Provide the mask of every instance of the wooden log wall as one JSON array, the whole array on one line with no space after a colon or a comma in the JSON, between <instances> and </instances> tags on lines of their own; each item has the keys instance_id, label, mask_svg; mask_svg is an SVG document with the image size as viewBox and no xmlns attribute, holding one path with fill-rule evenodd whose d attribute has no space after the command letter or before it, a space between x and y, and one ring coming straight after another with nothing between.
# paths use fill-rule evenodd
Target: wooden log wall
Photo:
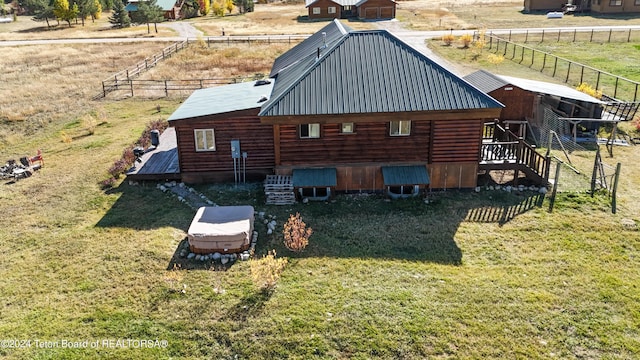
<instances>
[{"instance_id":1,"label":"wooden log wall","mask_svg":"<svg viewBox=\"0 0 640 360\"><path fill-rule=\"evenodd\" d=\"M247 152L246 171L250 178L272 173L275 165L273 135L272 126L261 124L255 109L253 114L246 113L224 118L205 117L182 122L178 121L172 122L176 130L177 141L179 149L179 160L183 179L187 178L194 182L209 180L233 180L233 161L231 153L231 140L236 139L240 140L241 152ZM196 152L194 129L214 129L216 150L210 151Z\"/></svg>"},{"instance_id":2,"label":"wooden log wall","mask_svg":"<svg viewBox=\"0 0 640 360\"><path fill-rule=\"evenodd\" d=\"M470 120L461 120L433 121L433 138L430 163L479 162L480 151L484 121L480 119L474 121Z\"/></svg>"},{"instance_id":3,"label":"wooden log wall","mask_svg":"<svg viewBox=\"0 0 640 360\"><path fill-rule=\"evenodd\" d=\"M429 157L429 148L431 132L431 126L429 121L412 121L412 127L410 136L389 136L389 122L355 123L355 132L351 134L344 134L340 133L341 124L321 124L321 137L317 139L299 139L298 125L280 125L280 165L288 166L297 165L303 166L324 165L333 165L359 163L416 162L427 162Z\"/></svg>"}]
</instances>

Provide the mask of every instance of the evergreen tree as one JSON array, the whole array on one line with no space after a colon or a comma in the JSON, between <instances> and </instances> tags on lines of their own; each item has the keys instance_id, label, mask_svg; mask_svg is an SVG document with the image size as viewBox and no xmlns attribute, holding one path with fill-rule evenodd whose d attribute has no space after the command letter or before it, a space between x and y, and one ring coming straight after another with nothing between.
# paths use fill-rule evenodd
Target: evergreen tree
<instances>
[{"instance_id":1,"label":"evergreen tree","mask_svg":"<svg viewBox=\"0 0 640 360\"><path fill-rule=\"evenodd\" d=\"M131 23L131 20L128 13L125 9L124 3L120 0L115 0L113 4L113 10L112 14L109 18L109 22L115 27L121 28L125 27L129 27Z\"/></svg>"},{"instance_id":2,"label":"evergreen tree","mask_svg":"<svg viewBox=\"0 0 640 360\"><path fill-rule=\"evenodd\" d=\"M254 5L253 0L232 0L234 1L234 5L238 8L239 12L242 14L249 12L253 12L254 8Z\"/></svg>"},{"instance_id":3,"label":"evergreen tree","mask_svg":"<svg viewBox=\"0 0 640 360\"><path fill-rule=\"evenodd\" d=\"M162 22L164 19L164 12L161 7L157 4L156 0L150 0L148 1L143 1L139 2L138 6L138 10L134 14L134 21L141 23L146 23L148 28L148 33L150 33L150 23L154 23L155 32L157 33L157 22Z\"/></svg>"},{"instance_id":4,"label":"evergreen tree","mask_svg":"<svg viewBox=\"0 0 640 360\"><path fill-rule=\"evenodd\" d=\"M28 8L30 13L33 14L32 20L40 22L41 21L46 21L48 27L50 27L49 19L54 19L53 6L50 5L49 0L29 0L24 2L24 6Z\"/></svg>"}]
</instances>

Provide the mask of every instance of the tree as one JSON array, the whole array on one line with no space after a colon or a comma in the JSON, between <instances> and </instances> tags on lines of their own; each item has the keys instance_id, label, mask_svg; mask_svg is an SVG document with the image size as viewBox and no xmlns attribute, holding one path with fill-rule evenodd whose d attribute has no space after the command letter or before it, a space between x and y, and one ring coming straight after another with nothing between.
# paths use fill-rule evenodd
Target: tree
<instances>
[{"instance_id":1,"label":"tree","mask_svg":"<svg viewBox=\"0 0 640 360\"><path fill-rule=\"evenodd\" d=\"M253 0L233 0L235 6L238 7L239 12L242 14L249 12L253 12L254 8L254 5Z\"/></svg>"},{"instance_id":2,"label":"tree","mask_svg":"<svg viewBox=\"0 0 640 360\"><path fill-rule=\"evenodd\" d=\"M83 27L85 24L85 19L93 15L96 11L96 5L94 0L75 0L79 10L78 16L80 17Z\"/></svg>"},{"instance_id":3,"label":"tree","mask_svg":"<svg viewBox=\"0 0 640 360\"><path fill-rule=\"evenodd\" d=\"M157 22L162 22L164 19L164 12L161 7L157 4L156 0L150 0L148 1L143 1L139 2L138 6L138 10L134 14L134 21L141 23L146 23L148 28L148 33L150 33L150 23L154 23L155 31L157 34Z\"/></svg>"},{"instance_id":4,"label":"tree","mask_svg":"<svg viewBox=\"0 0 640 360\"><path fill-rule=\"evenodd\" d=\"M53 13L55 17L68 23L69 27L71 27L71 21L77 17L79 13L79 9L77 3L70 7L68 0L54 0L53 7Z\"/></svg>"},{"instance_id":5,"label":"tree","mask_svg":"<svg viewBox=\"0 0 640 360\"><path fill-rule=\"evenodd\" d=\"M211 9L211 1L209 0L201 0L200 3L200 11L203 16L204 16L208 15Z\"/></svg>"},{"instance_id":6,"label":"tree","mask_svg":"<svg viewBox=\"0 0 640 360\"><path fill-rule=\"evenodd\" d=\"M128 14L122 1L121 0L117 0L114 2L113 11L111 16L108 21L115 27L121 28L130 26L131 20Z\"/></svg>"},{"instance_id":7,"label":"tree","mask_svg":"<svg viewBox=\"0 0 640 360\"><path fill-rule=\"evenodd\" d=\"M92 20L95 21L95 19L100 19L102 14L102 5L100 1L101 0L94 0L94 8L93 6L94 12L90 15L92 16Z\"/></svg>"},{"instance_id":8,"label":"tree","mask_svg":"<svg viewBox=\"0 0 640 360\"><path fill-rule=\"evenodd\" d=\"M225 0L225 8L230 15L234 7L234 3L233 0Z\"/></svg>"},{"instance_id":9,"label":"tree","mask_svg":"<svg viewBox=\"0 0 640 360\"><path fill-rule=\"evenodd\" d=\"M32 20L40 22L41 21L46 21L48 27L50 27L49 19L54 19L53 6L49 4L49 0L29 0L24 2L24 6L28 8L30 12L33 16Z\"/></svg>"},{"instance_id":10,"label":"tree","mask_svg":"<svg viewBox=\"0 0 640 360\"><path fill-rule=\"evenodd\" d=\"M284 245L290 250L296 252L301 252L308 245L308 241L313 232L311 228L306 226L299 213L296 213L295 216L291 214L288 220L284 225L283 233L284 237Z\"/></svg>"}]
</instances>

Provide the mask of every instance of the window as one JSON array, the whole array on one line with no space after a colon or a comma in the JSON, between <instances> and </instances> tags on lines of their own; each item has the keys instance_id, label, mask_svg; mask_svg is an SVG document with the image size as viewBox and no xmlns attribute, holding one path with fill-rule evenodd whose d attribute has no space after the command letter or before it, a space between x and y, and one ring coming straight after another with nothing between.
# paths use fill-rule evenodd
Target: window
<instances>
[{"instance_id":1,"label":"window","mask_svg":"<svg viewBox=\"0 0 640 360\"><path fill-rule=\"evenodd\" d=\"M390 135L393 136L406 136L410 135L411 125L411 121L391 121L390 124Z\"/></svg>"},{"instance_id":2,"label":"window","mask_svg":"<svg viewBox=\"0 0 640 360\"><path fill-rule=\"evenodd\" d=\"M622 0L610 0L610 6L622 6Z\"/></svg>"},{"instance_id":3,"label":"window","mask_svg":"<svg viewBox=\"0 0 640 360\"><path fill-rule=\"evenodd\" d=\"M301 124L300 127L300 138L319 138L320 136L320 124Z\"/></svg>"},{"instance_id":4,"label":"window","mask_svg":"<svg viewBox=\"0 0 640 360\"><path fill-rule=\"evenodd\" d=\"M344 134L350 134L354 133L354 123L342 123L341 126L341 133Z\"/></svg>"},{"instance_id":5,"label":"window","mask_svg":"<svg viewBox=\"0 0 640 360\"><path fill-rule=\"evenodd\" d=\"M336 12L336 7L328 7L328 13L331 14L335 14Z\"/></svg>"},{"instance_id":6,"label":"window","mask_svg":"<svg viewBox=\"0 0 640 360\"><path fill-rule=\"evenodd\" d=\"M313 14L317 15L321 13L321 8L317 7L313 7Z\"/></svg>"},{"instance_id":7,"label":"window","mask_svg":"<svg viewBox=\"0 0 640 360\"><path fill-rule=\"evenodd\" d=\"M345 5L344 7L343 5L343 10L347 11L351 11L352 10L352 6L350 5Z\"/></svg>"},{"instance_id":8,"label":"window","mask_svg":"<svg viewBox=\"0 0 640 360\"><path fill-rule=\"evenodd\" d=\"M194 129L195 141L196 152L207 151L215 151L216 149L215 144L215 140L214 129Z\"/></svg>"}]
</instances>

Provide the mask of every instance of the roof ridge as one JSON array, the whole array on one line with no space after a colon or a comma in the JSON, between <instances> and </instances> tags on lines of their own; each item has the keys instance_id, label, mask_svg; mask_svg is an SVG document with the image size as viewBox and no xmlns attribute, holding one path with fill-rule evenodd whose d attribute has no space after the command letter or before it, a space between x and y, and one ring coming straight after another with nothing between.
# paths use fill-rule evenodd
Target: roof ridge
<instances>
[{"instance_id":1,"label":"roof ridge","mask_svg":"<svg viewBox=\"0 0 640 360\"><path fill-rule=\"evenodd\" d=\"M347 32L337 41L329 46L328 44L324 49L328 49L328 50L320 54L320 56L298 76L282 91L275 97L271 97L263 106L259 115L267 111L271 108L291 90L300 83L301 80L308 76L311 72L315 68L341 44L345 42L348 37L356 32ZM285 70L295 66L299 66L302 62L302 59L281 70ZM303 59L318 55L313 53ZM277 76L273 89L279 80Z\"/></svg>"}]
</instances>

